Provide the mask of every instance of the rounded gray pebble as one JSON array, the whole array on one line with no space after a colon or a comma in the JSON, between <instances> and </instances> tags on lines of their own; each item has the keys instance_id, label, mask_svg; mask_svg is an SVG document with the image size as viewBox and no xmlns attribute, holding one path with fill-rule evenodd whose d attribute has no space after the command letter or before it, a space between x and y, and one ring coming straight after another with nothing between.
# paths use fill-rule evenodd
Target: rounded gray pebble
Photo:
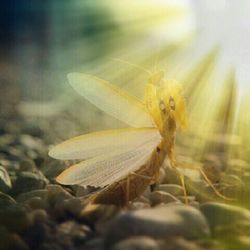
<instances>
[{"instance_id":1,"label":"rounded gray pebble","mask_svg":"<svg viewBox=\"0 0 250 250\"><path fill-rule=\"evenodd\" d=\"M111 249L112 250L160 250L158 243L153 239L149 237L143 236L138 236L136 237L132 237L119 242L114 245Z\"/></svg>"},{"instance_id":2,"label":"rounded gray pebble","mask_svg":"<svg viewBox=\"0 0 250 250\"><path fill-rule=\"evenodd\" d=\"M0 166L0 191L6 193L10 190L12 186L11 181L11 180L8 173L4 167Z\"/></svg>"},{"instance_id":3,"label":"rounded gray pebble","mask_svg":"<svg viewBox=\"0 0 250 250\"><path fill-rule=\"evenodd\" d=\"M202 204L200 208L203 213L205 216L210 226L213 230L219 227L242 225L248 226L250 230L250 210L236 206L225 204L213 202L208 202L204 204ZM234 228L237 229L237 227Z\"/></svg>"},{"instance_id":4,"label":"rounded gray pebble","mask_svg":"<svg viewBox=\"0 0 250 250\"><path fill-rule=\"evenodd\" d=\"M157 205L161 203L167 203L179 201L177 198L170 194L166 192L162 191L155 191L151 193L150 197L151 205L153 206Z\"/></svg>"},{"instance_id":5,"label":"rounded gray pebble","mask_svg":"<svg viewBox=\"0 0 250 250\"><path fill-rule=\"evenodd\" d=\"M102 230L104 234L108 244L112 244L125 238L133 236L141 236L143 235L159 239L164 239L167 237L178 236L182 236L189 239L195 239L208 236L210 232L208 225L204 216L199 210L189 206L174 204L176 205L169 205L148 209L144 209L120 214L104 226Z\"/></svg>"},{"instance_id":6,"label":"rounded gray pebble","mask_svg":"<svg viewBox=\"0 0 250 250\"><path fill-rule=\"evenodd\" d=\"M0 192L0 208L2 208L6 206L6 207L9 206L16 204L15 200L10 196L4 193Z\"/></svg>"},{"instance_id":7,"label":"rounded gray pebble","mask_svg":"<svg viewBox=\"0 0 250 250\"><path fill-rule=\"evenodd\" d=\"M175 184L163 184L159 185L156 189L157 190L163 191L175 196L178 196L183 195L183 187L179 185Z\"/></svg>"}]
</instances>

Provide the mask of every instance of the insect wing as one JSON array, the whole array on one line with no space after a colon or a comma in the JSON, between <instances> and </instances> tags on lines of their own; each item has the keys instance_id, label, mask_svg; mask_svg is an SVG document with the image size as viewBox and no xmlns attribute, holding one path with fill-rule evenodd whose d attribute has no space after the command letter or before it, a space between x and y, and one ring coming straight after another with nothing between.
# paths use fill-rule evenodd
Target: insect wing
<instances>
[{"instance_id":1,"label":"insect wing","mask_svg":"<svg viewBox=\"0 0 250 250\"><path fill-rule=\"evenodd\" d=\"M143 103L136 98L121 90L115 86L104 80L98 78L91 75L78 73L70 73L68 76L69 82L76 91L83 96L90 102L105 112L114 117L133 127L155 127L154 123L144 107Z\"/></svg>"},{"instance_id":2,"label":"insect wing","mask_svg":"<svg viewBox=\"0 0 250 250\"><path fill-rule=\"evenodd\" d=\"M158 133L156 129L152 128L130 128L126 129L117 129L91 133L79 136L68 140L56 146L49 151L49 155L54 158L64 160L86 159L105 154L112 152L122 152L126 151L131 148L140 146L144 142L151 140Z\"/></svg>"},{"instance_id":3,"label":"insect wing","mask_svg":"<svg viewBox=\"0 0 250 250\"><path fill-rule=\"evenodd\" d=\"M62 184L66 185L70 185L77 184L83 186L90 186L103 187L110 184L120 180L128 175L128 174L137 170L150 158L152 152L160 142L161 138L157 130L155 130L155 134L150 136L152 137L149 140L141 142L141 145L136 147L133 145L130 149L123 152L115 153L117 152L111 152L105 155L102 155L79 163L70 167L63 172L57 177L57 181Z\"/></svg>"}]
</instances>

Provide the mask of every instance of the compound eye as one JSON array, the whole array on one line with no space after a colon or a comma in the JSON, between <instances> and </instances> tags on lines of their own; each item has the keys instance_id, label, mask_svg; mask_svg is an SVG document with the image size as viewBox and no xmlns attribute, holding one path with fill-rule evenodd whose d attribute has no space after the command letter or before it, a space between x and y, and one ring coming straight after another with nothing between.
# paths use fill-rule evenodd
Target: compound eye
<instances>
[{"instance_id":1,"label":"compound eye","mask_svg":"<svg viewBox=\"0 0 250 250\"><path fill-rule=\"evenodd\" d=\"M170 109L174 111L176 107L175 104L175 102L172 96L170 96L169 101L169 103Z\"/></svg>"}]
</instances>

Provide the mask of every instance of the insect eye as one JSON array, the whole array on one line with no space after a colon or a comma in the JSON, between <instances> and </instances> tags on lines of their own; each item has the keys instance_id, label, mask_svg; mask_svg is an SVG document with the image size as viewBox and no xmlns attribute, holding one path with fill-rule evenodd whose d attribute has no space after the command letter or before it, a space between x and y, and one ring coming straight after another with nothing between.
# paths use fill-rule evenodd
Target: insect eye
<instances>
[{"instance_id":1,"label":"insect eye","mask_svg":"<svg viewBox=\"0 0 250 250\"><path fill-rule=\"evenodd\" d=\"M160 100L159 105L160 110L164 113L166 112L166 107L164 102L162 101L164 100Z\"/></svg>"},{"instance_id":2,"label":"insect eye","mask_svg":"<svg viewBox=\"0 0 250 250\"><path fill-rule=\"evenodd\" d=\"M175 108L175 102L172 96L170 96L169 101L169 105L171 109L171 110L175 110L176 106Z\"/></svg>"}]
</instances>

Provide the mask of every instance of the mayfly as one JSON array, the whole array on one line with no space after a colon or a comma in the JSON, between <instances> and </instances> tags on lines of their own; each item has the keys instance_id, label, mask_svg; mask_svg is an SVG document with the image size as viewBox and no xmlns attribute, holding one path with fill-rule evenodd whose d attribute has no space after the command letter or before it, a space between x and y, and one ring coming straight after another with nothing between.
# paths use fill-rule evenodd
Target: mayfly
<instances>
[{"instance_id":1,"label":"mayfly","mask_svg":"<svg viewBox=\"0 0 250 250\"><path fill-rule=\"evenodd\" d=\"M164 80L164 72L160 71L151 75L145 87L144 100L141 101L115 86L104 80L91 75L78 73L69 73L68 78L69 82L75 90L93 104L110 115L128 124L132 128L117 129L91 133L79 136L68 140L56 146L50 150L49 155L54 158L64 160L84 160L79 163L72 166L62 172L56 179L60 184L67 185L91 186L100 188L100 190L93 194L90 199L91 203L112 204L122 206L140 196L148 186L156 182L159 175L160 168L167 155L172 166L176 166L174 151L174 146L177 127L185 128L187 124L184 99L182 95L182 89L180 84L174 80Z\"/></svg>"}]
</instances>

